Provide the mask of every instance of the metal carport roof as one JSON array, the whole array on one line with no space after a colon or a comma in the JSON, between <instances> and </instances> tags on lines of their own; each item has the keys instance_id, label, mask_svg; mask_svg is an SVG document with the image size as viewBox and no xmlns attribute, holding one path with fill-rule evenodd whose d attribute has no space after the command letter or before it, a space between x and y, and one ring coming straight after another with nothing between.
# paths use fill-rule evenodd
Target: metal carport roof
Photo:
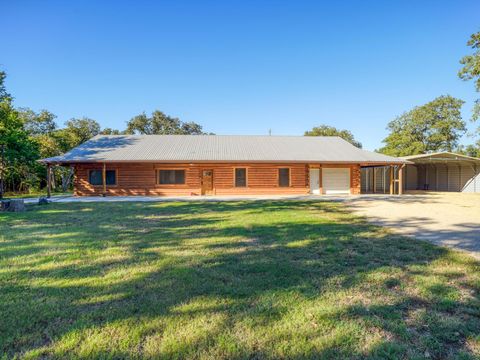
<instances>
[{"instance_id":1,"label":"metal carport roof","mask_svg":"<svg viewBox=\"0 0 480 360\"><path fill-rule=\"evenodd\" d=\"M451 163L463 164L467 165L476 164L480 165L480 158L473 157L465 155L449 152L435 152L437 153L422 154L402 157L416 164L420 164Z\"/></svg>"}]
</instances>

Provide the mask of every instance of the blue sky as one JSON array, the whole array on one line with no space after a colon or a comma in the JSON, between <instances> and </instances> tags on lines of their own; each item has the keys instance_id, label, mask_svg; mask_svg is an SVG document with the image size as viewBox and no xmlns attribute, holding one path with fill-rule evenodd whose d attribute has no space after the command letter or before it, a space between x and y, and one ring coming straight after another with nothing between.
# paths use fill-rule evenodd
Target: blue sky
<instances>
[{"instance_id":1,"label":"blue sky","mask_svg":"<svg viewBox=\"0 0 480 360\"><path fill-rule=\"evenodd\" d=\"M480 1L474 1L287 1L77 1L5 1L1 4L2 42L0 49L0 67L8 73L7 88L14 95L16 106L50 110L57 115L60 124L73 117L87 116L100 122L102 126L123 129L130 118L144 111L148 113L157 109L186 121L194 121L203 125L205 130L219 134L267 134L270 128L274 134L299 135L316 125L327 124L351 130L367 149L380 148L388 121L405 111L443 94L449 94L465 100L464 117L468 119L476 94L472 83L458 80L459 59L470 51L465 45L470 34L480 30Z\"/></svg>"}]
</instances>

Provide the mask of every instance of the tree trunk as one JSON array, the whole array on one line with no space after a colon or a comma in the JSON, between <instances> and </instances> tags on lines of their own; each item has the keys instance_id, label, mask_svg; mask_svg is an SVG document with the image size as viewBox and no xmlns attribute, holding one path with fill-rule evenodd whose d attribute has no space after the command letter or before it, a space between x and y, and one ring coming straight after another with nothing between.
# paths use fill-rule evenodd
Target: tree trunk
<instances>
[{"instance_id":1,"label":"tree trunk","mask_svg":"<svg viewBox=\"0 0 480 360\"><path fill-rule=\"evenodd\" d=\"M68 173L62 172L61 175L62 187L62 191L64 192L68 191L69 187L70 187L71 181L73 177L74 171L73 172L73 167L70 167Z\"/></svg>"},{"instance_id":2,"label":"tree trunk","mask_svg":"<svg viewBox=\"0 0 480 360\"><path fill-rule=\"evenodd\" d=\"M56 188L56 184L55 171L52 171L51 174L51 186L54 191Z\"/></svg>"}]
</instances>

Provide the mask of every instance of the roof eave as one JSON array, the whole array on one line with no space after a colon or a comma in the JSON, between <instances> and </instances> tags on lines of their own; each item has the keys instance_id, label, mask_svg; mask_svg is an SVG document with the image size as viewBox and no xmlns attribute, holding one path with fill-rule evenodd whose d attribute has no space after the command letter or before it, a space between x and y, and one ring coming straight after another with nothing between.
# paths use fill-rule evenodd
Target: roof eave
<instances>
[{"instance_id":1,"label":"roof eave","mask_svg":"<svg viewBox=\"0 0 480 360\"><path fill-rule=\"evenodd\" d=\"M250 160L246 159L242 160L193 160L189 159L167 160L156 159L154 160L119 160L97 159L65 160L55 159L42 159L37 161L44 164L77 164L100 163L279 163L324 164L364 164L387 165L415 164L413 162L406 160L387 160L381 161L373 160L313 160L309 159L299 160L282 160L278 159L272 160Z\"/></svg>"},{"instance_id":2,"label":"roof eave","mask_svg":"<svg viewBox=\"0 0 480 360\"><path fill-rule=\"evenodd\" d=\"M439 152L424 154L413 155L401 157L403 159L411 160L430 159L435 160L436 155L437 156L442 155L449 155L453 157L449 159L436 158L437 159L445 161L445 160L462 161L467 161L480 162L480 158L470 156L451 152L444 151L446 152Z\"/></svg>"}]
</instances>

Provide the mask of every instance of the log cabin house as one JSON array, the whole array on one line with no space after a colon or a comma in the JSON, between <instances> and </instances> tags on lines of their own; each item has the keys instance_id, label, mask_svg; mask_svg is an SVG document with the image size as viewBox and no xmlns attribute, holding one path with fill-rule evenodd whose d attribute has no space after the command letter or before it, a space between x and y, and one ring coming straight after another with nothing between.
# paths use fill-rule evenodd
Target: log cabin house
<instances>
[{"instance_id":1,"label":"log cabin house","mask_svg":"<svg viewBox=\"0 0 480 360\"><path fill-rule=\"evenodd\" d=\"M74 195L79 196L106 195L110 196L140 195L153 196L218 195L321 194L359 194L361 190L361 167L388 167L391 174L399 174L390 176L389 193L402 192L402 169L410 161L363 150L338 137L274 136L171 135L99 135L63 155L41 160L46 165L49 179L52 166L71 166L74 170ZM51 181L47 181L49 190Z\"/></svg>"}]
</instances>

